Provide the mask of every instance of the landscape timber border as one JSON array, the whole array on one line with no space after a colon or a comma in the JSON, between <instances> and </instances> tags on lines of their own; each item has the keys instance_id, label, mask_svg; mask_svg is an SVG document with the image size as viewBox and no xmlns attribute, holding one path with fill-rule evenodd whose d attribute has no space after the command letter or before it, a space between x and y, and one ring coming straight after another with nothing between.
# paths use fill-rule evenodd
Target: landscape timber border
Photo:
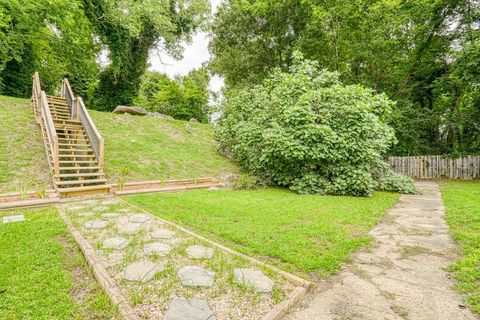
<instances>
[{"instance_id":1,"label":"landscape timber border","mask_svg":"<svg viewBox=\"0 0 480 320\"><path fill-rule=\"evenodd\" d=\"M38 192L30 191L23 194L19 192L12 193L0 194L0 211L4 210L15 209L39 207L61 203L81 201L85 199L113 197L117 196L141 193L168 192L175 192L195 189L215 187L222 187L223 185L213 178L199 178L197 179L161 180L134 182L127 182L120 189L119 184L112 184L113 194L97 194L85 195L78 197L62 197L53 189L45 191L45 197L41 197Z\"/></svg>"},{"instance_id":2,"label":"landscape timber border","mask_svg":"<svg viewBox=\"0 0 480 320\"><path fill-rule=\"evenodd\" d=\"M191 231L177 224L153 215L148 211L136 205L132 204L125 200L120 198L121 201L134 208L138 211L154 217L154 218L183 232L198 239L206 242L226 253L238 256L258 265L265 267L282 276L288 281L296 287L285 299L285 300L278 304L265 315L260 320L280 320L287 313L290 308L302 299L309 290L313 287L313 283L266 263L234 250L220 244Z\"/></svg>"}]
</instances>

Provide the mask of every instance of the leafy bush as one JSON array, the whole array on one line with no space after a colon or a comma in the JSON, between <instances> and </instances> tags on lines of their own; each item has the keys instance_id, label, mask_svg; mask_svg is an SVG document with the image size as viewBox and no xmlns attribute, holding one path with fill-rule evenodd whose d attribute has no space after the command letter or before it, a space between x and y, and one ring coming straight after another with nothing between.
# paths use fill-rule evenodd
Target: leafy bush
<instances>
[{"instance_id":1,"label":"leafy bush","mask_svg":"<svg viewBox=\"0 0 480 320\"><path fill-rule=\"evenodd\" d=\"M194 118L201 122L208 123L208 88L209 76L203 69L194 70L186 76L172 80L166 75L156 72L147 72L142 78L139 94L135 101L135 103L153 112L158 112L169 115L177 119L186 120Z\"/></svg>"},{"instance_id":2,"label":"leafy bush","mask_svg":"<svg viewBox=\"0 0 480 320\"><path fill-rule=\"evenodd\" d=\"M378 184L377 189L383 191L389 191L398 192L406 194L413 194L419 192L416 188L412 179L408 177L398 173L392 172L388 172L387 175L380 179Z\"/></svg>"},{"instance_id":3,"label":"leafy bush","mask_svg":"<svg viewBox=\"0 0 480 320\"><path fill-rule=\"evenodd\" d=\"M287 186L300 193L310 193L344 195L369 196L379 185L378 176L389 176L389 169L382 162L381 155L396 141L393 130L388 124L394 103L383 94L375 94L372 90L356 85L347 86L340 83L338 74L319 69L316 63L304 59L297 53L293 56L294 62L289 72L277 70L260 85L242 89L229 93L222 105L224 113L217 133L221 148L232 152L242 168L247 172L269 182L279 185ZM383 186L401 191L412 187L411 181L403 180L407 186L384 182Z\"/></svg>"},{"instance_id":4,"label":"leafy bush","mask_svg":"<svg viewBox=\"0 0 480 320\"><path fill-rule=\"evenodd\" d=\"M241 174L243 175L238 176L233 186L233 189L238 190L247 190L256 189L262 186L263 186L263 184L261 180L257 177L246 174Z\"/></svg>"}]
</instances>

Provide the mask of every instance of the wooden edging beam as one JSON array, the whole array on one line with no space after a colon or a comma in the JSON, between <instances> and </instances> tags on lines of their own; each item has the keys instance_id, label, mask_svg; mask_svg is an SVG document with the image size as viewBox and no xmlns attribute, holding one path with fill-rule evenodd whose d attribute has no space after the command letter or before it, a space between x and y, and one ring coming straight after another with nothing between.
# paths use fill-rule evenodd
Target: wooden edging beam
<instances>
[{"instance_id":1,"label":"wooden edging beam","mask_svg":"<svg viewBox=\"0 0 480 320\"><path fill-rule=\"evenodd\" d=\"M127 300L113 280L108 274L100 259L98 257L94 250L81 234L73 225L65 213L60 211L60 215L66 224L69 231L80 248L88 263L98 283L111 300L113 304L117 306L120 314L125 320L141 320L132 308Z\"/></svg>"},{"instance_id":2,"label":"wooden edging beam","mask_svg":"<svg viewBox=\"0 0 480 320\"><path fill-rule=\"evenodd\" d=\"M0 203L0 210L15 209L25 208L32 207L39 207L46 206L59 203L61 199L57 198L51 198L47 199L43 199L25 200L13 201Z\"/></svg>"},{"instance_id":3,"label":"wooden edging beam","mask_svg":"<svg viewBox=\"0 0 480 320\"><path fill-rule=\"evenodd\" d=\"M290 308L302 299L307 292L313 285L311 282L284 271L276 267L231 249L182 227L179 225L156 216L153 217L189 235L206 242L226 253L241 257L251 262L262 266L268 268L273 271L282 276L296 287L286 298L286 299L276 306L268 313L260 319L263 320L279 320L287 313ZM151 213L136 205L131 204L125 200L120 198L121 201L148 215L152 215Z\"/></svg>"}]
</instances>

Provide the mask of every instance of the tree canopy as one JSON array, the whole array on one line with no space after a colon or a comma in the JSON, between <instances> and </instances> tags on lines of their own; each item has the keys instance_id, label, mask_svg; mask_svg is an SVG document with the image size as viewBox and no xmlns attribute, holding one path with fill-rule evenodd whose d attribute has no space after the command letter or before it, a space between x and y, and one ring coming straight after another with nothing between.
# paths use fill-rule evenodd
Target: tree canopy
<instances>
[{"instance_id":1,"label":"tree canopy","mask_svg":"<svg viewBox=\"0 0 480 320\"><path fill-rule=\"evenodd\" d=\"M260 82L275 68L287 69L292 65L291 54L298 49L308 58L319 62L321 67L340 73L340 79L347 84L361 84L385 93L399 103L391 123L396 131L399 142L390 153L405 155L436 153L480 153L478 138L480 133L479 69L479 38L480 4L473 0L428 0L398 1L394 0L316 1L284 0L280 1L260 0L253 1L227 0L220 6L212 26L212 41L209 48L213 56L210 66L214 72L225 77L227 85L231 88Z\"/></svg>"}]
</instances>

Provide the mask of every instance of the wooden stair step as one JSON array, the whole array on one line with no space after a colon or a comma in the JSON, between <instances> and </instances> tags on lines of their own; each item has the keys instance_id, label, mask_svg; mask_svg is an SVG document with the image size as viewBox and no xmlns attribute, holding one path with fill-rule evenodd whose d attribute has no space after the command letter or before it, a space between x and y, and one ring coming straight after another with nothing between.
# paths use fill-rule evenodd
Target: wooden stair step
<instances>
[{"instance_id":1,"label":"wooden stair step","mask_svg":"<svg viewBox=\"0 0 480 320\"><path fill-rule=\"evenodd\" d=\"M57 188L57 191L61 193L79 193L91 191L100 190L110 190L111 186L107 184L104 184L102 185L87 186L81 187L59 188Z\"/></svg>"},{"instance_id":2,"label":"wooden stair step","mask_svg":"<svg viewBox=\"0 0 480 320\"><path fill-rule=\"evenodd\" d=\"M86 160L72 161L68 160L62 161L62 160L58 162L61 164L82 164L95 163L96 165L97 161L95 160Z\"/></svg>"},{"instance_id":3,"label":"wooden stair step","mask_svg":"<svg viewBox=\"0 0 480 320\"><path fill-rule=\"evenodd\" d=\"M66 146L75 147L90 147L90 144L86 144L72 143L71 144L67 143L59 143L59 146L62 147ZM83 149L78 149L81 150L83 151ZM59 149L62 150L64 149Z\"/></svg>"},{"instance_id":4,"label":"wooden stair step","mask_svg":"<svg viewBox=\"0 0 480 320\"><path fill-rule=\"evenodd\" d=\"M95 183L95 184L108 182L107 181L106 179L87 179L85 180L77 180L59 181L55 181L56 185L62 185L60 186L67 185L86 184L91 184Z\"/></svg>"},{"instance_id":5,"label":"wooden stair step","mask_svg":"<svg viewBox=\"0 0 480 320\"><path fill-rule=\"evenodd\" d=\"M70 167L60 167L60 171L64 171L79 170L99 170L100 167L98 166L74 166Z\"/></svg>"},{"instance_id":6,"label":"wooden stair step","mask_svg":"<svg viewBox=\"0 0 480 320\"><path fill-rule=\"evenodd\" d=\"M105 174L104 173L96 172L93 172L89 173L78 173L62 174L56 175L53 177L60 178L79 177L99 176L105 176Z\"/></svg>"},{"instance_id":7,"label":"wooden stair step","mask_svg":"<svg viewBox=\"0 0 480 320\"><path fill-rule=\"evenodd\" d=\"M97 157L93 154L94 155L86 155L70 154L59 154L59 158L95 158Z\"/></svg>"},{"instance_id":8,"label":"wooden stair step","mask_svg":"<svg viewBox=\"0 0 480 320\"><path fill-rule=\"evenodd\" d=\"M81 126L81 122L77 120L69 119L63 120L57 119L53 119L53 122L56 123L67 123L76 124Z\"/></svg>"},{"instance_id":9,"label":"wooden stair step","mask_svg":"<svg viewBox=\"0 0 480 320\"><path fill-rule=\"evenodd\" d=\"M70 152L70 153L73 152L73 153L80 152L82 153L87 152L93 152L93 149L88 145L87 144L86 148L82 149L76 148L60 148L59 151Z\"/></svg>"}]
</instances>

